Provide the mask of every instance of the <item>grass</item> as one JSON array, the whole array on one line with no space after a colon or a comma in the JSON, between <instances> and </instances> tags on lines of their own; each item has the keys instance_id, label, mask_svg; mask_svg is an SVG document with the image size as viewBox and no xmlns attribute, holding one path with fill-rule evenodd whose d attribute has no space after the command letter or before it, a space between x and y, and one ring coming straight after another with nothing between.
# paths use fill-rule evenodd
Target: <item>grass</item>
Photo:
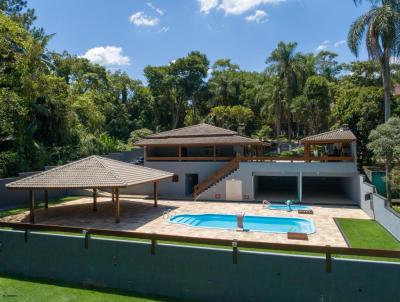
<instances>
[{"instance_id":1,"label":"grass","mask_svg":"<svg viewBox=\"0 0 400 302\"><path fill-rule=\"evenodd\" d=\"M9 302L7 301L20 302L34 302L32 301L49 302L57 301L64 302L74 301L97 302L107 302L111 301L116 302L140 302L163 301L176 301L174 300L153 298L128 292L107 289L101 290L88 287L83 287L73 284L62 282L57 282L39 279L32 279L22 278L6 275L0 275L0 301Z\"/></svg>"},{"instance_id":2,"label":"grass","mask_svg":"<svg viewBox=\"0 0 400 302\"><path fill-rule=\"evenodd\" d=\"M393 205L393 209L397 212L400 213L400 205Z\"/></svg>"},{"instance_id":3,"label":"grass","mask_svg":"<svg viewBox=\"0 0 400 302\"><path fill-rule=\"evenodd\" d=\"M387 230L374 220L355 219L343 218L337 218L336 221L342 231L347 239L351 247L356 248L378 249L393 250L400 250L400 242L390 234ZM388 260L390 259L385 259L373 257L356 257L352 256L353 258L357 258L373 260ZM400 262L400 259L392 259L392 260Z\"/></svg>"},{"instance_id":4,"label":"grass","mask_svg":"<svg viewBox=\"0 0 400 302\"><path fill-rule=\"evenodd\" d=\"M19 214L25 212L29 210L27 207L21 207L23 208L18 208L6 210L1 210L0 213L0 219L5 217ZM67 196L57 199L49 200L49 205L53 204L57 204L70 201L76 200L84 197L80 196ZM35 205L35 208L44 208L44 201L41 201Z\"/></svg>"}]
</instances>

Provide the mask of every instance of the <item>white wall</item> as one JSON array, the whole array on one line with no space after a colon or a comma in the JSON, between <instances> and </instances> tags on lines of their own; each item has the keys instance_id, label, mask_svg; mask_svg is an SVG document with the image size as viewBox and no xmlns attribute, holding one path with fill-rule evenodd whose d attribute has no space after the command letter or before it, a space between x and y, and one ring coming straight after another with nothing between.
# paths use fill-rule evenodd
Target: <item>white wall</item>
<instances>
[{"instance_id":1,"label":"white wall","mask_svg":"<svg viewBox=\"0 0 400 302\"><path fill-rule=\"evenodd\" d=\"M229 180L233 179L242 180L243 187L242 190L244 195L248 195L250 200L254 200L254 192L253 175L276 176L299 176L301 172L303 177L306 176L344 177L348 177L351 181L353 189L349 192L349 196L352 196L353 200L358 202L359 196L358 170L355 164L347 162L323 163L308 163L300 162L296 163L286 162L241 162L238 170L209 189L200 195L198 199L205 200L214 200L216 194L221 195L221 199L226 199L225 188L225 180Z\"/></svg>"}]
</instances>

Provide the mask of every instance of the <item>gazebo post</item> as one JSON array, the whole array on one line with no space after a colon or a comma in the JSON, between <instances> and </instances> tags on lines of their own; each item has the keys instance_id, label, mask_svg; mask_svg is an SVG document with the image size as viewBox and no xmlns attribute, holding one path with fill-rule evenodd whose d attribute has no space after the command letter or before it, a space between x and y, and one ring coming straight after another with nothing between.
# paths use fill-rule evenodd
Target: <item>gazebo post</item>
<instances>
[{"instance_id":1,"label":"gazebo post","mask_svg":"<svg viewBox=\"0 0 400 302\"><path fill-rule=\"evenodd\" d=\"M34 224L35 223L34 210L34 192L33 190L29 190L29 197L30 213L30 223Z\"/></svg>"},{"instance_id":2,"label":"gazebo post","mask_svg":"<svg viewBox=\"0 0 400 302\"><path fill-rule=\"evenodd\" d=\"M152 184L154 185L153 187L154 203L154 207L157 207L158 197L158 192L157 183L156 181Z\"/></svg>"},{"instance_id":3,"label":"gazebo post","mask_svg":"<svg viewBox=\"0 0 400 302\"><path fill-rule=\"evenodd\" d=\"M115 201L115 191L113 187L112 189L112 203L116 202Z\"/></svg>"},{"instance_id":4,"label":"gazebo post","mask_svg":"<svg viewBox=\"0 0 400 302\"><path fill-rule=\"evenodd\" d=\"M93 188L93 211L96 212L97 212L97 189L95 188Z\"/></svg>"},{"instance_id":5,"label":"gazebo post","mask_svg":"<svg viewBox=\"0 0 400 302\"><path fill-rule=\"evenodd\" d=\"M115 188L115 201L114 205L115 213L115 222L118 223L120 222L120 207L119 192L119 188Z\"/></svg>"},{"instance_id":6,"label":"gazebo post","mask_svg":"<svg viewBox=\"0 0 400 302\"><path fill-rule=\"evenodd\" d=\"M48 191L46 188L44 191L44 197L45 209L48 209Z\"/></svg>"}]
</instances>

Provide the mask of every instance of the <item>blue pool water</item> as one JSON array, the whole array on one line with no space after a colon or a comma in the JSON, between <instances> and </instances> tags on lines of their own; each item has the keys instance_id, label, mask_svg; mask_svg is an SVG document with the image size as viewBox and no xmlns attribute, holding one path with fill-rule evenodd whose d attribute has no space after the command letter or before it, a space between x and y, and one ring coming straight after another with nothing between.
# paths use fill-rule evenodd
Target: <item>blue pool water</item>
<instances>
[{"instance_id":1,"label":"blue pool water","mask_svg":"<svg viewBox=\"0 0 400 302\"><path fill-rule=\"evenodd\" d=\"M313 207L302 205L291 205L291 209L294 211L301 210L311 210L312 208ZM288 211L289 209L287 205L269 205L268 208L272 210L283 210Z\"/></svg>"},{"instance_id":2,"label":"blue pool water","mask_svg":"<svg viewBox=\"0 0 400 302\"><path fill-rule=\"evenodd\" d=\"M282 233L293 232L310 234L315 232L315 227L313 221L309 219L301 218L270 217L269 217L270 216L244 216L244 230L277 233ZM182 214L180 215L176 215L170 218L170 222L175 223L188 225L193 227L204 228L233 229L237 229L237 220L236 215L218 214Z\"/></svg>"}]
</instances>

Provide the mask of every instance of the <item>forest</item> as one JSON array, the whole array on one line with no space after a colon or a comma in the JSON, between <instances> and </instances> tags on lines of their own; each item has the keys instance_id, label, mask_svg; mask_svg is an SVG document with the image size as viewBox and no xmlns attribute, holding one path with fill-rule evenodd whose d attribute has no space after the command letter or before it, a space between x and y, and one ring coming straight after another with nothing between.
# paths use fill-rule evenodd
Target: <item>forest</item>
<instances>
[{"instance_id":1,"label":"forest","mask_svg":"<svg viewBox=\"0 0 400 302\"><path fill-rule=\"evenodd\" d=\"M255 72L243 70L228 58L222 58L211 63L205 54L194 50L185 56L159 66L147 66L144 70L147 84L129 77L125 72L113 71L67 52L59 53L48 50L48 43L52 37L44 29L35 27L36 12L23 0L0 0L0 177L15 176L18 172L40 170L46 165L55 165L93 154L104 154L115 151L130 150L136 140L151 133L205 122L234 130L244 126L244 134L264 140L278 142L296 140L305 136L337 128L346 123L358 138L359 158L362 163L369 163L373 157L367 147L369 133L379 125L385 122L384 90L378 64L374 61L356 61L349 63L338 63L336 53L325 51L314 53L301 53L296 42L280 42L271 53L265 53L265 62L259 62L264 72ZM393 89L391 116L400 116L399 98ZM399 65L391 62L393 88L400 81Z\"/></svg>"}]
</instances>

